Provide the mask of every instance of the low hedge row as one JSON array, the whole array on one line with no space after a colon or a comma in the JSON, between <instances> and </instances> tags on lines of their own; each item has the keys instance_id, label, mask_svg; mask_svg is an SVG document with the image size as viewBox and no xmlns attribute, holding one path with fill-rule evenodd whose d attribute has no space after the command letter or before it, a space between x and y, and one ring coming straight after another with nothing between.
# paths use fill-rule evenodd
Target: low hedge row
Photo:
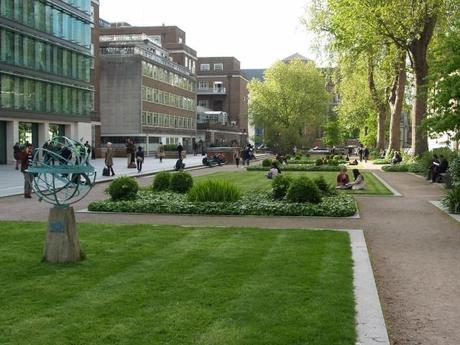
<instances>
[{"instance_id":1,"label":"low hedge row","mask_svg":"<svg viewBox=\"0 0 460 345\"><path fill-rule=\"evenodd\" d=\"M292 165L282 166L281 169L283 171L331 171L335 172L340 171L340 166L321 165L321 166L312 165L300 164L296 164ZM271 168L258 165L248 166L247 171L266 171L271 170L269 169Z\"/></svg>"},{"instance_id":2,"label":"low hedge row","mask_svg":"<svg viewBox=\"0 0 460 345\"><path fill-rule=\"evenodd\" d=\"M391 164L391 160L389 159L376 159L372 161L373 164L378 165L386 165Z\"/></svg>"},{"instance_id":3,"label":"low hedge row","mask_svg":"<svg viewBox=\"0 0 460 345\"><path fill-rule=\"evenodd\" d=\"M382 167L382 170L388 172L410 172L419 174L423 174L427 172L425 168L422 164L418 163L409 163L405 164L403 163L399 163L401 164L390 165L386 165Z\"/></svg>"},{"instance_id":4,"label":"low hedge row","mask_svg":"<svg viewBox=\"0 0 460 345\"><path fill-rule=\"evenodd\" d=\"M110 200L91 202L88 207L89 211L106 212L144 213L167 214L196 214L219 215L259 215L282 216L318 216L345 217L354 215L357 211L355 201L351 195L341 194L336 196L324 197L321 202L317 204L305 203L291 203L273 200L270 192L251 193L244 196L237 202L188 202L186 195L166 192L158 193L146 191L139 191L137 200L114 202Z\"/></svg>"}]
</instances>

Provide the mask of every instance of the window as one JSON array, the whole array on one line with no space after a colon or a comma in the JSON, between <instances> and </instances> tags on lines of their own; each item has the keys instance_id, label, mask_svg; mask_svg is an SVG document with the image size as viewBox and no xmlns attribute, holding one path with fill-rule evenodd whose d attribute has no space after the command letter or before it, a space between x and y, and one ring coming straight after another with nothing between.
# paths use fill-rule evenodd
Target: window
<instances>
[{"instance_id":1,"label":"window","mask_svg":"<svg viewBox=\"0 0 460 345\"><path fill-rule=\"evenodd\" d=\"M210 71L210 64L201 64L200 66L200 70L203 71Z\"/></svg>"},{"instance_id":2,"label":"window","mask_svg":"<svg viewBox=\"0 0 460 345\"><path fill-rule=\"evenodd\" d=\"M222 71L223 69L223 63L215 63L214 66L214 70L218 71Z\"/></svg>"},{"instance_id":3,"label":"window","mask_svg":"<svg viewBox=\"0 0 460 345\"><path fill-rule=\"evenodd\" d=\"M209 108L209 101L207 100L198 100L198 106L206 108Z\"/></svg>"},{"instance_id":4,"label":"window","mask_svg":"<svg viewBox=\"0 0 460 345\"><path fill-rule=\"evenodd\" d=\"M207 90L209 87L209 83L206 81L200 81L199 84L199 90Z\"/></svg>"}]
</instances>

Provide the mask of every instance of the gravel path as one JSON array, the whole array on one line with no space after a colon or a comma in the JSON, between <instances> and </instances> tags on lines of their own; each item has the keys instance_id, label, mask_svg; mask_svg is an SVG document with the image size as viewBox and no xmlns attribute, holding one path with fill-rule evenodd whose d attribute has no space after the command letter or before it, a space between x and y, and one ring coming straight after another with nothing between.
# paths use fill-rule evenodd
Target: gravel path
<instances>
[{"instance_id":1,"label":"gravel path","mask_svg":"<svg viewBox=\"0 0 460 345\"><path fill-rule=\"evenodd\" d=\"M406 173L377 173L403 195L400 197L356 196L360 210L361 219L329 219L290 217L230 217L186 216L87 214L78 213L77 218L79 222L102 223L117 223L240 226L274 228L317 228L364 229L392 344L397 345L456 345L460 344L460 251L460 224L427 202L431 200L439 200L443 194L443 189L436 185L431 185L420 178ZM37 203L35 199L25 200L20 197L0 198L0 220L47 220L48 205ZM84 209L90 201L103 198L106 185L98 184L86 199L75 206L76 210ZM194 171L194 175L211 173L219 169L223 171L237 171L232 166ZM151 177L138 179L141 185L151 184Z\"/></svg>"}]
</instances>

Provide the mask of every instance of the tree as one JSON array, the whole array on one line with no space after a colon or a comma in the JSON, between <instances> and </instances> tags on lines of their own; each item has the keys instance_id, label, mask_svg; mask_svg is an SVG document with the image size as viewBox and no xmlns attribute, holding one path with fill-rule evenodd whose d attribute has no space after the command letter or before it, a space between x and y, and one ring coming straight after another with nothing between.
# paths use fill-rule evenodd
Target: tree
<instances>
[{"instance_id":1,"label":"tree","mask_svg":"<svg viewBox=\"0 0 460 345\"><path fill-rule=\"evenodd\" d=\"M440 22L452 17L453 8L460 6L457 0L421 0L417 1L409 0L317 0L321 3L327 2L326 13L329 26L335 34L339 41L343 41L350 47L367 48L366 44L370 44L380 39L382 44L390 43L407 53L410 60L414 76L414 91L415 95L412 105L412 149L414 154L420 154L427 150L427 136L421 125L427 111L427 87L428 65L427 57L428 49L436 27Z\"/></svg>"},{"instance_id":2,"label":"tree","mask_svg":"<svg viewBox=\"0 0 460 345\"><path fill-rule=\"evenodd\" d=\"M331 117L323 127L323 137L322 139L323 143L330 147L338 145L342 143L343 139L339 122L337 118L335 117Z\"/></svg>"},{"instance_id":3,"label":"tree","mask_svg":"<svg viewBox=\"0 0 460 345\"><path fill-rule=\"evenodd\" d=\"M250 115L253 123L264 128L264 136L267 144L283 152L288 152L294 145L300 146L306 143L308 133L320 125L326 118L330 97L325 88L326 82L325 78L312 62L305 63L297 59L289 63L277 62L265 72L265 81L254 80L249 83L248 88L250 92Z\"/></svg>"},{"instance_id":4,"label":"tree","mask_svg":"<svg viewBox=\"0 0 460 345\"><path fill-rule=\"evenodd\" d=\"M440 34L436 39L434 47L431 54L432 70L430 77L431 83L431 90L429 100L429 105L430 113L424 124L430 134L446 134L450 136L452 140L460 141L460 20L456 20L445 32Z\"/></svg>"}]
</instances>

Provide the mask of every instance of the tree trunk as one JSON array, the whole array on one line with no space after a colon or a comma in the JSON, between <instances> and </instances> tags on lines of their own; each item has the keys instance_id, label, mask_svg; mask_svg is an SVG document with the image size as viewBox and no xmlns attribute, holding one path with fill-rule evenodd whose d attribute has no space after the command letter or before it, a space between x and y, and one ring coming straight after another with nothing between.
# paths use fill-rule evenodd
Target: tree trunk
<instances>
[{"instance_id":1,"label":"tree trunk","mask_svg":"<svg viewBox=\"0 0 460 345\"><path fill-rule=\"evenodd\" d=\"M389 101L391 110L390 125L389 141L389 145L388 149L396 151L400 150L401 146L400 139L400 127L401 113L404 101L405 94L406 74L406 56L405 52L401 54L399 63L398 67L396 71L396 75L395 80L393 85L391 97Z\"/></svg>"},{"instance_id":2,"label":"tree trunk","mask_svg":"<svg viewBox=\"0 0 460 345\"><path fill-rule=\"evenodd\" d=\"M426 132L422 127L422 123L426 116L427 108L427 89L428 83L427 79L428 73L428 67L427 56L428 46L432 37L436 22L436 18L431 17L427 17L424 22L425 24L423 31L420 36L419 39L413 42L410 47L410 52L412 56L415 84L415 98L413 102L411 115L412 125L412 155L419 155L428 150L428 138Z\"/></svg>"},{"instance_id":3,"label":"tree trunk","mask_svg":"<svg viewBox=\"0 0 460 345\"><path fill-rule=\"evenodd\" d=\"M368 84L371 96L373 102L378 115L377 124L377 142L376 146L377 150L382 150L385 146L385 125L387 112L387 108L385 104L379 96L378 91L375 84L374 75L374 67L371 61L369 61L368 70Z\"/></svg>"}]
</instances>

